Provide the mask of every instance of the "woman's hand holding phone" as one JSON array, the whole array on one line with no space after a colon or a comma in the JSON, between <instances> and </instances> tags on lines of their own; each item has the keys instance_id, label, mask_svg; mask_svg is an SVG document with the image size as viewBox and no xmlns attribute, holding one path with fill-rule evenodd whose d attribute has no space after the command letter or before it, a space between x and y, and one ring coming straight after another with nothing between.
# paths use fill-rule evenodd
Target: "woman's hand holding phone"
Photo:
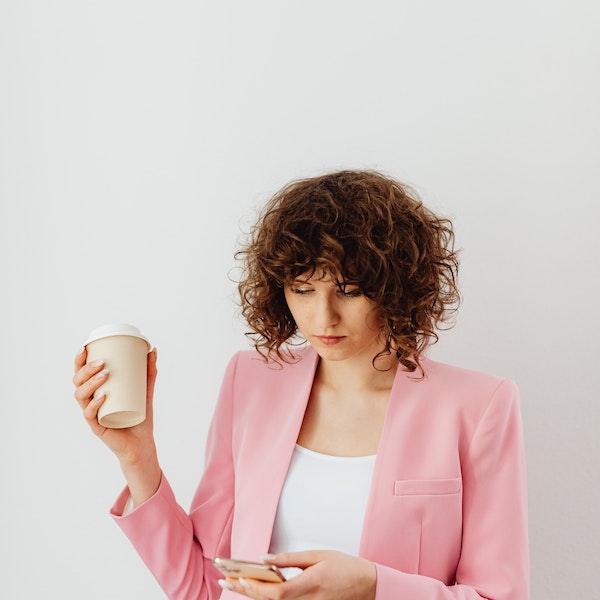
<instances>
[{"instance_id":1,"label":"woman's hand holding phone","mask_svg":"<svg viewBox=\"0 0 600 600\"><path fill-rule=\"evenodd\" d=\"M333 600L374 600L376 585L376 570L373 563L365 559L334 551L314 551L283 553L265 556L265 564L281 568L298 567L303 570L299 575L281 583L264 582L254 578L238 577L230 577L220 582L223 587L237 592L255 600L294 600L315 598Z\"/></svg>"}]
</instances>

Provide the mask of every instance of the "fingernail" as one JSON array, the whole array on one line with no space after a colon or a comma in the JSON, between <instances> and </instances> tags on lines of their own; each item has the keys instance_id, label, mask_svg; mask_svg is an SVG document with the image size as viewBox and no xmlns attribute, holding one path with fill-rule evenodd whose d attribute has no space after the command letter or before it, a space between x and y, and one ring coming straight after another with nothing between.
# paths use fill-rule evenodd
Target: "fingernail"
<instances>
[{"instance_id":1,"label":"fingernail","mask_svg":"<svg viewBox=\"0 0 600 600\"><path fill-rule=\"evenodd\" d=\"M96 402L100 402L104 400L106 396L103 392L102 394L93 397L92 400L92 401Z\"/></svg>"},{"instance_id":2,"label":"fingernail","mask_svg":"<svg viewBox=\"0 0 600 600\"><path fill-rule=\"evenodd\" d=\"M104 360L97 360L89 364L92 368L96 368L101 366L104 364Z\"/></svg>"},{"instance_id":3,"label":"fingernail","mask_svg":"<svg viewBox=\"0 0 600 600\"><path fill-rule=\"evenodd\" d=\"M100 379L104 377L108 374L108 370L106 368L95 375L95 379Z\"/></svg>"},{"instance_id":4,"label":"fingernail","mask_svg":"<svg viewBox=\"0 0 600 600\"><path fill-rule=\"evenodd\" d=\"M261 560L266 561L276 560L277 556L276 554L264 554L260 556Z\"/></svg>"},{"instance_id":5,"label":"fingernail","mask_svg":"<svg viewBox=\"0 0 600 600\"><path fill-rule=\"evenodd\" d=\"M220 579L219 578L218 583L223 589L232 590L234 589L234 586L228 581L224 579Z\"/></svg>"},{"instance_id":6,"label":"fingernail","mask_svg":"<svg viewBox=\"0 0 600 600\"><path fill-rule=\"evenodd\" d=\"M248 580L247 582L246 579L243 578L239 578L238 580L241 586L245 588L248 588L249 586Z\"/></svg>"}]
</instances>

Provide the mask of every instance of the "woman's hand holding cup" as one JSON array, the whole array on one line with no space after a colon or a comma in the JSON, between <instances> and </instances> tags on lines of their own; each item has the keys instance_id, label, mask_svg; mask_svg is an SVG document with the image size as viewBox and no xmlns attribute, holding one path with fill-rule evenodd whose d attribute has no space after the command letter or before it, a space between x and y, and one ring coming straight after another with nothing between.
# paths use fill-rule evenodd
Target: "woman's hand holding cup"
<instances>
[{"instance_id":1,"label":"woman's hand holding cup","mask_svg":"<svg viewBox=\"0 0 600 600\"><path fill-rule=\"evenodd\" d=\"M145 373L145 400L145 404L139 416L132 411L117 412L115 407L108 411L104 410L104 421L100 416L102 407L111 393L116 398L121 390L129 391L127 385L103 393L104 388L108 390L112 367L119 374L113 380L130 374L123 372L123 360L117 360L115 364L115 357L99 358L97 350L91 358L87 344L75 358L73 382L76 388L74 395L91 430L117 457L128 484L134 505L137 506L154 494L160 484L161 474L153 433L153 396L157 370L157 353L155 348L151 352L144 351ZM129 418L133 417L138 424L128 427L125 420L119 420L123 415Z\"/></svg>"}]
</instances>

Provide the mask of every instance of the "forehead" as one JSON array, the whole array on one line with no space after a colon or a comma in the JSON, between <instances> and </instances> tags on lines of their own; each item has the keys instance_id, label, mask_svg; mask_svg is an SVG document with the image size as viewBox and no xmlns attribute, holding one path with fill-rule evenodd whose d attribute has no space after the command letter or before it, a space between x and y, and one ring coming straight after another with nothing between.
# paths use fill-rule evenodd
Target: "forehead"
<instances>
[{"instance_id":1,"label":"forehead","mask_svg":"<svg viewBox=\"0 0 600 600\"><path fill-rule=\"evenodd\" d=\"M301 283L313 283L317 282L322 283L329 283L337 286L344 285L350 285L354 283L351 279L337 272L332 272L322 269L309 269L292 278L290 282Z\"/></svg>"}]
</instances>

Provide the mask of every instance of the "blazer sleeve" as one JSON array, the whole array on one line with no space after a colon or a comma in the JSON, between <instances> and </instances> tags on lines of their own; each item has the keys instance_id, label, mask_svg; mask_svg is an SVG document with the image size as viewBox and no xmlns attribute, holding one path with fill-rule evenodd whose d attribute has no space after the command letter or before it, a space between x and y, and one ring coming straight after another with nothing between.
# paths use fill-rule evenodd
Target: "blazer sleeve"
<instances>
[{"instance_id":1,"label":"blazer sleeve","mask_svg":"<svg viewBox=\"0 0 600 600\"><path fill-rule=\"evenodd\" d=\"M125 516L120 516L129 492L124 490L111 510L113 518L131 542L168 597L173 600L212 600L221 597L222 590L217 582L219 575L211 560L218 555L228 556L229 552L233 506L234 474L231 447L232 391L238 355L235 355L227 367L217 405L208 434L204 474L192 502L192 509L189 515L177 502L168 481L163 476L159 489L152 497Z\"/></svg>"},{"instance_id":2,"label":"blazer sleeve","mask_svg":"<svg viewBox=\"0 0 600 600\"><path fill-rule=\"evenodd\" d=\"M377 565L377 600L529 600L529 555L525 461L518 389L512 380L503 380L495 391L476 428L466 452L461 461L463 484L463 527L461 555L456 572L456 584L448 586L436 579L416 574L407 574L382 565Z\"/></svg>"}]
</instances>

